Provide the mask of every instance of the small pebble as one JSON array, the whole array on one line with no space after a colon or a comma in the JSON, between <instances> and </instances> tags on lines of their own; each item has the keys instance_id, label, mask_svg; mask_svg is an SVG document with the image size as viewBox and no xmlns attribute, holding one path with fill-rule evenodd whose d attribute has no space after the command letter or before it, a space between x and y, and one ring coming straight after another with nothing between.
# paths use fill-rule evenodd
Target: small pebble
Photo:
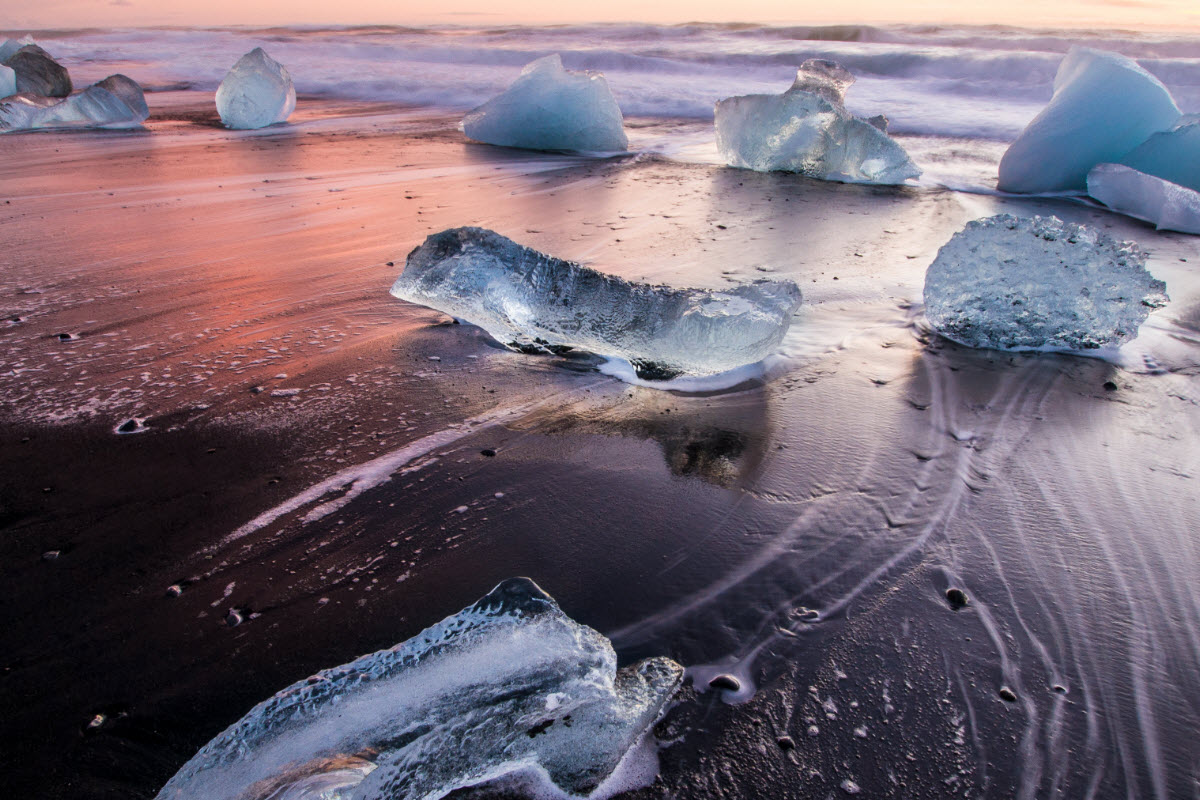
<instances>
[{"instance_id":1,"label":"small pebble","mask_svg":"<svg viewBox=\"0 0 1200 800\"><path fill-rule=\"evenodd\" d=\"M1005 702L1012 703L1016 702L1017 697L1014 691L1010 688L1006 686L1002 686L998 693L1000 698Z\"/></svg>"},{"instance_id":2,"label":"small pebble","mask_svg":"<svg viewBox=\"0 0 1200 800\"><path fill-rule=\"evenodd\" d=\"M94 730L102 726L106 722L106 718L104 714L96 714L89 722L87 726L88 730Z\"/></svg>"},{"instance_id":3,"label":"small pebble","mask_svg":"<svg viewBox=\"0 0 1200 800\"><path fill-rule=\"evenodd\" d=\"M140 423L135 419L131 418L123 423L116 429L117 433L127 434L128 433L132 433L138 431L141 427Z\"/></svg>"},{"instance_id":4,"label":"small pebble","mask_svg":"<svg viewBox=\"0 0 1200 800\"><path fill-rule=\"evenodd\" d=\"M243 622L243 618L237 609L231 608L228 612L224 619L226 625L232 628L237 626Z\"/></svg>"},{"instance_id":5,"label":"small pebble","mask_svg":"<svg viewBox=\"0 0 1200 800\"><path fill-rule=\"evenodd\" d=\"M785 735L777 738L776 743L784 751L795 749L796 745L795 741L789 736Z\"/></svg>"},{"instance_id":6,"label":"small pebble","mask_svg":"<svg viewBox=\"0 0 1200 800\"><path fill-rule=\"evenodd\" d=\"M1052 691L1058 694L1066 694L1068 690L1064 686L1057 684L1052 687Z\"/></svg>"},{"instance_id":7,"label":"small pebble","mask_svg":"<svg viewBox=\"0 0 1200 800\"><path fill-rule=\"evenodd\" d=\"M1115 391L1119 388L1117 384L1113 381L1109 380L1103 384L1103 388L1108 391Z\"/></svg>"},{"instance_id":8,"label":"small pebble","mask_svg":"<svg viewBox=\"0 0 1200 800\"><path fill-rule=\"evenodd\" d=\"M181 585L177 584L173 584L166 589L166 594L171 597L179 597L183 593L183 589Z\"/></svg>"},{"instance_id":9,"label":"small pebble","mask_svg":"<svg viewBox=\"0 0 1200 800\"><path fill-rule=\"evenodd\" d=\"M741 687L740 681L735 676L727 674L720 674L710 680L708 685L711 688L732 691L739 691Z\"/></svg>"},{"instance_id":10,"label":"small pebble","mask_svg":"<svg viewBox=\"0 0 1200 800\"><path fill-rule=\"evenodd\" d=\"M497 454L496 450L488 448L486 449L482 449L480 452L481 455L487 457L495 457Z\"/></svg>"},{"instance_id":11,"label":"small pebble","mask_svg":"<svg viewBox=\"0 0 1200 800\"><path fill-rule=\"evenodd\" d=\"M61 554L59 550L50 550L52 551L47 551L42 554L42 559L48 561L54 560L58 558Z\"/></svg>"},{"instance_id":12,"label":"small pebble","mask_svg":"<svg viewBox=\"0 0 1200 800\"><path fill-rule=\"evenodd\" d=\"M820 731L817 725L811 725L807 728L806 732L809 737L815 737L819 735Z\"/></svg>"},{"instance_id":13,"label":"small pebble","mask_svg":"<svg viewBox=\"0 0 1200 800\"><path fill-rule=\"evenodd\" d=\"M967 605L969 601L968 597L964 591L958 588L953 587L946 590L945 595L947 601L951 608L955 610L961 609Z\"/></svg>"},{"instance_id":14,"label":"small pebble","mask_svg":"<svg viewBox=\"0 0 1200 800\"><path fill-rule=\"evenodd\" d=\"M856 795L861 792L861 787L854 781L850 779L847 779L841 782L840 787L845 794Z\"/></svg>"}]
</instances>

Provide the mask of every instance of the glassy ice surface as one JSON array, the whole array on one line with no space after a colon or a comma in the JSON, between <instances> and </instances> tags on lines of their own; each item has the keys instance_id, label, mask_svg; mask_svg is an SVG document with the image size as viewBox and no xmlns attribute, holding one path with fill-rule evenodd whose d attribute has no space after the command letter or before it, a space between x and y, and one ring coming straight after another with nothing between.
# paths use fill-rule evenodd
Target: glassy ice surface
<instances>
[{"instance_id":1,"label":"glassy ice surface","mask_svg":"<svg viewBox=\"0 0 1200 800\"><path fill-rule=\"evenodd\" d=\"M1085 190L1087 173L1099 163L1118 162L1153 134L1171 128L1181 115L1166 86L1132 60L1116 53L1075 46L1069 51L1056 73L1052 100L1030 123L1004 154L999 167L999 188L1006 192L1027 193Z\"/></svg>"},{"instance_id":2,"label":"glassy ice surface","mask_svg":"<svg viewBox=\"0 0 1200 800\"><path fill-rule=\"evenodd\" d=\"M528 64L514 83L505 91L467 114L462 123L462 131L471 139L489 144L538 150L564 150L598 152L618 152L628 150L628 141L623 126L622 113L603 75L599 73L569 71L564 68L559 54L552 54Z\"/></svg>"},{"instance_id":3,"label":"glassy ice surface","mask_svg":"<svg viewBox=\"0 0 1200 800\"><path fill-rule=\"evenodd\" d=\"M1200 192L1200 115L1192 114L1180 118L1169 130L1154 134L1122 159L1120 163L1142 172Z\"/></svg>"},{"instance_id":4,"label":"glassy ice surface","mask_svg":"<svg viewBox=\"0 0 1200 800\"><path fill-rule=\"evenodd\" d=\"M35 44L34 38L27 35L18 40L10 38L4 41L0 46L0 62L4 62L19 50L26 45Z\"/></svg>"},{"instance_id":5,"label":"glassy ice surface","mask_svg":"<svg viewBox=\"0 0 1200 800\"><path fill-rule=\"evenodd\" d=\"M10 68L0 63L0 98L7 97L16 93L16 73Z\"/></svg>"},{"instance_id":6,"label":"glassy ice surface","mask_svg":"<svg viewBox=\"0 0 1200 800\"><path fill-rule=\"evenodd\" d=\"M434 308L482 327L497 340L519 350L549 352L576 349L629 360L644 378L715 374L763 359L779 345L801 300L801 291L793 282L752 282L725 290L681 289L632 282L538 252L491 231L478 228L455 228L430 236L410 256L390 292L400 299Z\"/></svg>"},{"instance_id":7,"label":"glassy ice surface","mask_svg":"<svg viewBox=\"0 0 1200 800\"><path fill-rule=\"evenodd\" d=\"M381 800L440 797L457 788L518 772L535 772L562 792L585 796L600 787L661 714L682 680L682 667L667 658L651 658L618 671L611 643L599 633L566 617L551 597L526 578L506 580L478 602L403 643L298 682L259 705L208 744L178 772L158 794L158 800L260 800L286 798Z\"/></svg>"},{"instance_id":8,"label":"glassy ice surface","mask_svg":"<svg viewBox=\"0 0 1200 800\"><path fill-rule=\"evenodd\" d=\"M748 95L723 99L716 104L715 121L718 148L727 165L761 171L790 171L825 180L898 184L921 174L902 147L886 134L886 118L876 116L867 121L853 116L844 106L844 93L855 79L846 69L833 62L815 59L802 63L792 88L780 95Z\"/></svg>"},{"instance_id":9,"label":"glassy ice surface","mask_svg":"<svg viewBox=\"0 0 1200 800\"><path fill-rule=\"evenodd\" d=\"M1200 192L1133 169L1124 165L1102 164L1094 168L1088 175L1088 194L1115 211L1153 223L1158 229L1200 234Z\"/></svg>"},{"instance_id":10,"label":"glassy ice surface","mask_svg":"<svg viewBox=\"0 0 1200 800\"><path fill-rule=\"evenodd\" d=\"M3 59L3 63L14 71L17 92L26 93L49 97L64 97L70 94L73 87L67 70L57 62L41 47L29 41L15 42L20 46ZM14 40L8 40L2 50L9 51Z\"/></svg>"},{"instance_id":11,"label":"glassy ice surface","mask_svg":"<svg viewBox=\"0 0 1200 800\"><path fill-rule=\"evenodd\" d=\"M256 48L240 58L222 80L216 93L216 107L225 127L236 129L255 129L286 121L295 108L296 94L292 78L285 67L268 56L262 48Z\"/></svg>"},{"instance_id":12,"label":"glassy ice surface","mask_svg":"<svg viewBox=\"0 0 1200 800\"><path fill-rule=\"evenodd\" d=\"M934 329L947 338L972 347L1011 350L1086 350L1120 345L1134 338L1149 312L1167 304L1166 286L1144 268L1146 256L1133 242L1118 242L1090 228L1049 217L1018 218L1009 214L971 221L942 248L926 274L924 294L926 316Z\"/></svg>"},{"instance_id":13,"label":"glassy ice surface","mask_svg":"<svg viewBox=\"0 0 1200 800\"><path fill-rule=\"evenodd\" d=\"M124 128L140 126L148 117L150 113L139 84L124 75L113 75L78 93L61 100L22 94L0 101L0 131L46 128Z\"/></svg>"}]
</instances>

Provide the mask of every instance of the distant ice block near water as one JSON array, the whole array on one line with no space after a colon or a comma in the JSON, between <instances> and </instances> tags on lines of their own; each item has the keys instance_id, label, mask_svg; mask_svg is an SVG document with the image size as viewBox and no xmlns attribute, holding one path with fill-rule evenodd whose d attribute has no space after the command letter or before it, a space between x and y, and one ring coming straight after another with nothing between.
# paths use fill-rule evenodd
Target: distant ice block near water
<instances>
[{"instance_id":1,"label":"distant ice block near water","mask_svg":"<svg viewBox=\"0 0 1200 800\"><path fill-rule=\"evenodd\" d=\"M21 94L0 101L0 131L52 128L127 128L140 126L150 115L141 87L129 77L117 74L109 77L80 92L61 100L33 95Z\"/></svg>"},{"instance_id":2,"label":"distant ice block near water","mask_svg":"<svg viewBox=\"0 0 1200 800\"><path fill-rule=\"evenodd\" d=\"M846 69L831 61L814 59L803 62L792 87L781 95L751 95L726 98L716 103L715 120L718 149L728 165L760 171L790 171L825 180L898 184L921 174L902 147L886 133L887 119L881 116L866 120L855 117L844 107L844 94L855 79Z\"/></svg>"},{"instance_id":3,"label":"distant ice block near water","mask_svg":"<svg viewBox=\"0 0 1200 800\"><path fill-rule=\"evenodd\" d=\"M70 94L73 87L68 71L39 46L33 43L32 39L27 37L19 41L8 40L0 48L0 63L14 71L16 92L49 97L64 97Z\"/></svg>"},{"instance_id":4,"label":"distant ice block near water","mask_svg":"<svg viewBox=\"0 0 1200 800\"><path fill-rule=\"evenodd\" d=\"M462 131L471 139L489 144L537 150L562 150L600 152L619 152L629 149L621 111L601 73L566 71L558 54L551 54L528 64L517 79L506 91L468 113L462 122Z\"/></svg>"},{"instance_id":5,"label":"distant ice block near water","mask_svg":"<svg viewBox=\"0 0 1200 800\"><path fill-rule=\"evenodd\" d=\"M221 82L216 93L216 106L223 124L231 129L257 129L286 121L296 107L296 94L292 78L285 67L268 56L262 48L255 48L237 61Z\"/></svg>"},{"instance_id":6,"label":"distant ice block near water","mask_svg":"<svg viewBox=\"0 0 1200 800\"><path fill-rule=\"evenodd\" d=\"M631 282L537 252L490 230L458 227L432 235L408 256L405 268L390 291L397 298L434 308L482 327L498 341L525 351L560 352L571 348L629 360L643 379L668 378L683 374L710 375L762 360L780 344L802 295L794 282L756 282L722 290L680 289Z\"/></svg>"},{"instance_id":7,"label":"distant ice block near water","mask_svg":"<svg viewBox=\"0 0 1200 800\"><path fill-rule=\"evenodd\" d=\"M999 190L1016 193L1031 193L1084 190L1088 172L1099 163L1119 162L1156 132L1167 130L1180 118L1180 112L1165 85L1131 59L1112 52L1077 47L1070 50L1056 73L1053 98L1005 152L999 167Z\"/></svg>"},{"instance_id":8,"label":"distant ice block near water","mask_svg":"<svg viewBox=\"0 0 1200 800\"><path fill-rule=\"evenodd\" d=\"M14 70L0 63L0 98L11 96L17 92L16 85L16 74Z\"/></svg>"},{"instance_id":9,"label":"distant ice block near water","mask_svg":"<svg viewBox=\"0 0 1200 800\"><path fill-rule=\"evenodd\" d=\"M1117 242L1088 227L1062 221L1054 217L1017 218L1008 214L972 221L943 246L926 274L924 292L925 314L933 328L947 338L972 347L1011 350L1087 350L1120 345L1136 337L1140 325L1152 310L1168 303L1165 284L1145 270L1146 255L1132 242Z\"/></svg>"},{"instance_id":10,"label":"distant ice block near water","mask_svg":"<svg viewBox=\"0 0 1200 800\"><path fill-rule=\"evenodd\" d=\"M1200 234L1200 192L1118 164L1101 164L1090 171L1087 178L1088 194L1118 212L1153 223L1158 229Z\"/></svg>"},{"instance_id":11,"label":"distant ice block near water","mask_svg":"<svg viewBox=\"0 0 1200 800\"><path fill-rule=\"evenodd\" d=\"M1152 135L1136 148L1120 159L1120 163L1139 171L1188 188L1200 193L1200 114L1183 115L1170 129Z\"/></svg>"},{"instance_id":12,"label":"distant ice block near water","mask_svg":"<svg viewBox=\"0 0 1200 800\"><path fill-rule=\"evenodd\" d=\"M158 800L390 800L397 798L440 798L456 789L519 772L540 774L562 792L580 796L608 796L606 783L662 713L681 683L682 667L667 658L651 658L618 670L612 645L601 634L566 617L551 597L526 578L506 580L478 602L403 643L296 683L260 704L210 742L177 773L156 796Z\"/></svg>"}]
</instances>

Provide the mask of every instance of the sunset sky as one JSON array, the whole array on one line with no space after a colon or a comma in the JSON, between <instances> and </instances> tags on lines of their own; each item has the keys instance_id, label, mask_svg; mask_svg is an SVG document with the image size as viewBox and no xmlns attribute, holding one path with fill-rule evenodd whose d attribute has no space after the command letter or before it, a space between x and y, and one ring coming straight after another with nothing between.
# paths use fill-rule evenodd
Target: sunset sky
<instances>
[{"instance_id":1,"label":"sunset sky","mask_svg":"<svg viewBox=\"0 0 1200 800\"><path fill-rule=\"evenodd\" d=\"M409 23L452 22L462 23L608 21L680 22L687 21L743 21L788 23L899 22L998 23L1041 26L1162 28L1181 27L1200 29L1200 0L986 0L915 0L840 0L836 3L777 0L742 0L735 2L708 0L660 0L652 4L641 0L611 0L595 4L565 3L560 0L513 0L504 3L481 0L259 0L40 0L36 2L0 0L0 29L39 29L76 26Z\"/></svg>"}]
</instances>

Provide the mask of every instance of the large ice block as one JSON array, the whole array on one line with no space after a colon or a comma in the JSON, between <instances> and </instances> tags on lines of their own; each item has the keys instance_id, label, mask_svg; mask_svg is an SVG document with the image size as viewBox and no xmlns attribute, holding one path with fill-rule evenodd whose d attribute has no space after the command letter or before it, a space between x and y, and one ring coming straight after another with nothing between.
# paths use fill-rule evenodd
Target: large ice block
<instances>
[{"instance_id":1,"label":"large ice block","mask_svg":"<svg viewBox=\"0 0 1200 800\"><path fill-rule=\"evenodd\" d=\"M1153 223L1158 229L1200 234L1200 192L1118 164L1102 164L1090 170L1087 182L1089 194L1115 211Z\"/></svg>"},{"instance_id":2,"label":"large ice block","mask_svg":"<svg viewBox=\"0 0 1200 800\"><path fill-rule=\"evenodd\" d=\"M497 340L519 350L553 352L574 348L630 361L644 379L715 374L764 359L780 344L802 295L792 282L756 282L721 290L679 289L631 282L537 252L487 229L455 228L432 235L409 255L404 270L390 290L395 297L434 308L482 327Z\"/></svg>"},{"instance_id":3,"label":"large ice block","mask_svg":"<svg viewBox=\"0 0 1200 800\"><path fill-rule=\"evenodd\" d=\"M602 74L594 72L577 72L564 69L559 54L552 54L528 64L514 83L501 94L468 113L462 122L462 130L471 139L489 144L538 150L563 150L597 152L620 152L628 149L621 111Z\"/></svg>"},{"instance_id":4,"label":"large ice block","mask_svg":"<svg viewBox=\"0 0 1200 800\"><path fill-rule=\"evenodd\" d=\"M1119 345L1134 338L1149 312L1167 303L1166 286L1145 269L1146 256L1133 242L1118 242L1090 228L1049 217L1018 218L1009 214L971 221L942 248L926 274L924 294L926 316L933 328L947 338L972 347L1012 350L1087 350Z\"/></svg>"},{"instance_id":5,"label":"large ice block","mask_svg":"<svg viewBox=\"0 0 1200 800\"><path fill-rule=\"evenodd\" d=\"M554 786L572 795L586 796L600 787L661 714L682 680L682 667L667 658L651 658L618 670L612 644L597 632L568 618L549 595L527 578L505 580L480 601L401 644L300 681L263 702L205 746L159 791L158 800L297 800L440 798L456 789L520 771L540 771Z\"/></svg>"},{"instance_id":6,"label":"large ice block","mask_svg":"<svg viewBox=\"0 0 1200 800\"><path fill-rule=\"evenodd\" d=\"M1200 114L1184 115L1168 130L1153 134L1140 145L1121 159L1120 163L1139 171L1188 188L1200 192Z\"/></svg>"},{"instance_id":7,"label":"large ice block","mask_svg":"<svg viewBox=\"0 0 1200 800\"><path fill-rule=\"evenodd\" d=\"M1005 152L999 167L999 188L1005 192L1030 193L1085 190L1087 173L1099 163L1118 162L1153 134L1173 126L1181 114L1165 85L1133 61L1116 53L1080 47L1072 48L1060 65L1055 78L1053 98Z\"/></svg>"},{"instance_id":8,"label":"large ice block","mask_svg":"<svg viewBox=\"0 0 1200 800\"><path fill-rule=\"evenodd\" d=\"M61 100L22 93L0 102L0 131L48 128L126 128L140 126L150 115L141 87L130 78L120 74L111 76L78 93Z\"/></svg>"},{"instance_id":9,"label":"large ice block","mask_svg":"<svg viewBox=\"0 0 1200 800\"><path fill-rule=\"evenodd\" d=\"M72 83L67 70L59 64L40 46L31 43L21 45L17 50L3 60L4 65L12 69L15 74L17 92L49 97L65 97L72 92Z\"/></svg>"},{"instance_id":10,"label":"large ice block","mask_svg":"<svg viewBox=\"0 0 1200 800\"><path fill-rule=\"evenodd\" d=\"M855 117L844 106L844 94L855 78L835 62L814 59L803 62L792 87L781 95L751 95L726 98L716 103L715 120L718 149L728 165L762 171L790 171L825 180L898 184L921 174L902 147L886 133L886 118L876 117L866 120Z\"/></svg>"},{"instance_id":11,"label":"large ice block","mask_svg":"<svg viewBox=\"0 0 1200 800\"><path fill-rule=\"evenodd\" d=\"M216 93L217 109L224 126L235 129L255 129L286 121L296 107L296 94L292 78L285 67L268 56L262 48L256 48L240 58L223 79Z\"/></svg>"}]
</instances>

